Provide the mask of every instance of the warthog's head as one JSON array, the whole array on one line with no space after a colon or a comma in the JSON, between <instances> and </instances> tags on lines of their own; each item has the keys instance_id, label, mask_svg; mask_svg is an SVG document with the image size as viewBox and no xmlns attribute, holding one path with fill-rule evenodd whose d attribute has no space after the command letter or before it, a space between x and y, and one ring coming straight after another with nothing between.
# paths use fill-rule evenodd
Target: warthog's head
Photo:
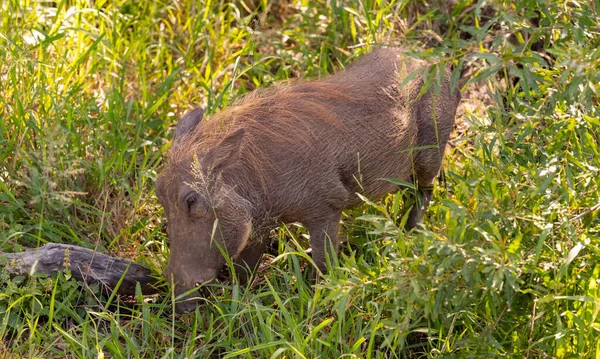
<instances>
[{"instance_id":1,"label":"warthog's head","mask_svg":"<svg viewBox=\"0 0 600 359\"><path fill-rule=\"evenodd\" d=\"M170 250L170 258L165 273L167 280L175 285L175 294L179 295L216 278L218 273L226 264L225 256L234 257L243 249L251 231L250 203L236 193L234 185L225 183L222 173L235 164L239 157L244 130L240 129L226 136L219 142L202 151L187 151L193 148L188 138L183 140L187 134L192 133L201 120L204 112L198 109L187 114L179 123L176 130L170 162L159 176L156 185L156 194L164 209L168 222L168 234ZM198 301L198 294L194 292L177 303L175 308L179 313L195 309ZM177 148L183 146L189 148Z\"/></svg>"}]
</instances>

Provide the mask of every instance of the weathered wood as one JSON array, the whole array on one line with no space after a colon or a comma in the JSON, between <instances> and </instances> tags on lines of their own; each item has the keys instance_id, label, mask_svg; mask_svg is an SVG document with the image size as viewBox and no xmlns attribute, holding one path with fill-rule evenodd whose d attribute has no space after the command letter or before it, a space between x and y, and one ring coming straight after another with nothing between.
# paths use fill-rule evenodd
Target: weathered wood
<instances>
[{"instance_id":1,"label":"weathered wood","mask_svg":"<svg viewBox=\"0 0 600 359\"><path fill-rule=\"evenodd\" d=\"M19 253L6 253L0 252L0 257L8 258L8 263L4 265L11 275L31 275L35 273L42 273L50 275L56 272L64 272L65 268L69 268L73 277L88 284L97 283L103 286L103 290L114 291L123 276L123 280L117 289L118 294L129 295L134 295L136 283L140 282L142 294L152 294L157 293L157 280L149 269L127 260L109 256L90 249L72 245L51 243L35 249L29 249Z\"/></svg>"}]
</instances>

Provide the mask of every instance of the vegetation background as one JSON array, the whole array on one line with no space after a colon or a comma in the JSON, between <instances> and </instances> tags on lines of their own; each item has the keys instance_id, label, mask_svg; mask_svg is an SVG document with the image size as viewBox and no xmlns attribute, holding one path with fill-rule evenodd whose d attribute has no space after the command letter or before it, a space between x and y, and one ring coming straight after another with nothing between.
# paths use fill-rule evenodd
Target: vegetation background
<instances>
[{"instance_id":1,"label":"vegetation background","mask_svg":"<svg viewBox=\"0 0 600 359\"><path fill-rule=\"evenodd\" d=\"M28 279L0 274L0 358L439 358L443 357L600 358L600 41L599 0L577 1L556 0L242 1L191 1L74 0L52 1L1 0L0 7L0 251L9 252L53 242L77 244L110 254L136 259L160 275L168 257L164 217L152 187L170 144L175 122L187 110L201 105L213 114L244 93L285 78L325 76L377 45L404 46L435 64L426 76L428 85L436 86L436 67L450 62L455 69L454 81L469 79L444 169L445 174L421 229L407 234L401 229L405 211L402 193L345 213L343 223L346 239L337 266L314 287L308 281L305 231L297 225L282 226L275 234L278 251L264 263L252 287L224 283L193 313L175 316L168 290L155 297L116 298L101 295L97 288L78 285L66 275Z\"/></svg>"}]
</instances>

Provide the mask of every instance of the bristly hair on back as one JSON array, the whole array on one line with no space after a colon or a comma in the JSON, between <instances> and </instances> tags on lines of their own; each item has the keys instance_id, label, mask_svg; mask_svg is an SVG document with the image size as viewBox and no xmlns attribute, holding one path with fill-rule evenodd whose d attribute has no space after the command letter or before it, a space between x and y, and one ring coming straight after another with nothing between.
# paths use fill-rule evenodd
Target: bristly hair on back
<instances>
[{"instance_id":1,"label":"bristly hair on back","mask_svg":"<svg viewBox=\"0 0 600 359\"><path fill-rule=\"evenodd\" d=\"M369 100L363 96L359 96L348 86L338 83L319 81L292 80L277 84L269 88L256 90L233 102L230 107L206 119L190 133L177 140L171 149L169 165L173 165L188 161L195 155L206 152L229 134L240 128L251 129L245 134L244 143L248 154L260 155L254 143L264 138L283 144L308 144L315 135L313 127L307 123L307 119L320 122L324 125L342 129L344 125L342 119L346 114L336 113L330 104L338 101L351 102L365 102ZM261 158L259 161L249 161L259 163L265 160Z\"/></svg>"}]
</instances>

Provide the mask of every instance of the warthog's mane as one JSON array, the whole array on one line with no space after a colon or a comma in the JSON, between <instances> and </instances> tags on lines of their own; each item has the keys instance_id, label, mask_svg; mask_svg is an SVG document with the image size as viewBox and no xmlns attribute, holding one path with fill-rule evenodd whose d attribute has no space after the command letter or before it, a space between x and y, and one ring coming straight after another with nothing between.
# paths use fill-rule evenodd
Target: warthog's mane
<instances>
[{"instance_id":1,"label":"warthog's mane","mask_svg":"<svg viewBox=\"0 0 600 359\"><path fill-rule=\"evenodd\" d=\"M332 126L342 131L345 123L341 120L346 115L332 104L343 102L355 105L372 106L375 100L363 95L359 96L352 86L336 82L294 80L276 84L269 88L256 90L235 101L230 107L206 119L194 130L174 143L170 155L168 166L187 166L194 155L202 156L229 134L241 128L245 129L243 144L245 151L245 161L252 165L256 172L268 164L261 152L260 141L274 142L284 146L288 145L301 151L303 146L311 144L320 126ZM350 105L346 111L353 111Z\"/></svg>"}]
</instances>

